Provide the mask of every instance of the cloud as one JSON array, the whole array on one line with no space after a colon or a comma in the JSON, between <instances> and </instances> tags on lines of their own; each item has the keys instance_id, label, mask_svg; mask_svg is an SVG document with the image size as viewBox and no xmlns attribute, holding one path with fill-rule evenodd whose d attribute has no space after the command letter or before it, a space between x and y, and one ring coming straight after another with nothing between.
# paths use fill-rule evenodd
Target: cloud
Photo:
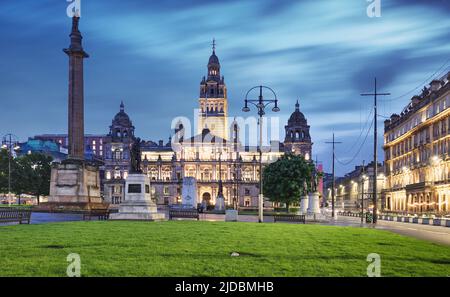
<instances>
[{"instance_id":1,"label":"cloud","mask_svg":"<svg viewBox=\"0 0 450 297\"><path fill-rule=\"evenodd\" d=\"M330 148L323 143L330 139L333 132L347 144L357 138L371 108L371 98L361 98L360 93L373 90L373 77L378 76L381 90L392 92L392 99L416 87L443 65L449 52L450 24L448 1L427 1L383 0L382 18L369 19L366 15L367 1L290 1L249 0L241 1L180 0L162 1L82 1L82 17L80 26L86 51L92 55L85 63L86 133L106 133L121 100L125 101L126 109L135 124L138 135L145 139L168 139L172 117L182 115L192 117L198 102L199 82L206 73L206 63L211 52L210 43L214 36L218 41L217 51L228 88L230 114L240 116L244 93L254 85L265 84L275 89L280 100L280 116L286 120L294 109L295 101L300 98L301 109L311 126L315 154L324 160L325 169L330 170ZM7 59L0 59L0 99L3 107L0 113L0 133L13 132L23 139L34 134L66 131L67 59L61 49L69 43L70 20L65 14L66 2L61 0L26 0L3 2L0 14L0 31L3 41L2 52ZM380 112L384 115L400 111L414 93L390 102L380 100ZM354 163L336 168L341 174L372 154L369 139ZM338 149L340 159L352 159L354 152Z\"/></svg>"}]
</instances>

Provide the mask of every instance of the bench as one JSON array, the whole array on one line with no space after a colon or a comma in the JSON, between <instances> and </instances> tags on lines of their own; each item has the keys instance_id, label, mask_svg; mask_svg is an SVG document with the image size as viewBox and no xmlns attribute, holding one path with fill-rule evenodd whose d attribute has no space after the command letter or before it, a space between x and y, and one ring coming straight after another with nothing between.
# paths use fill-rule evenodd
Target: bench
<instances>
[{"instance_id":1,"label":"bench","mask_svg":"<svg viewBox=\"0 0 450 297\"><path fill-rule=\"evenodd\" d=\"M274 223L279 222L299 222L304 224L306 223L306 219L305 215L274 215Z\"/></svg>"},{"instance_id":2,"label":"bench","mask_svg":"<svg viewBox=\"0 0 450 297\"><path fill-rule=\"evenodd\" d=\"M30 224L31 214L31 208L8 207L0 207L0 223L4 223L17 222L21 224L25 223Z\"/></svg>"},{"instance_id":3,"label":"bench","mask_svg":"<svg viewBox=\"0 0 450 297\"><path fill-rule=\"evenodd\" d=\"M171 220L174 218L194 218L198 220L200 219L199 213L197 209L169 209L169 220Z\"/></svg>"},{"instance_id":4,"label":"bench","mask_svg":"<svg viewBox=\"0 0 450 297\"><path fill-rule=\"evenodd\" d=\"M97 217L99 221L100 220L108 220L110 215L110 211L107 209L94 209L96 210L91 210L83 213L83 220L90 220L94 217Z\"/></svg>"}]
</instances>

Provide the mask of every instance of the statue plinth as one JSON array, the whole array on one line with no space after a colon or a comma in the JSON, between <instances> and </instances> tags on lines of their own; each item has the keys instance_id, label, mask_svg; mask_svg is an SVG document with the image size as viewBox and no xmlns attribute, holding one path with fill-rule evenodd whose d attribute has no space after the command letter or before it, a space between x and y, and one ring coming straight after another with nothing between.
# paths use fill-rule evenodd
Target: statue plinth
<instances>
[{"instance_id":1,"label":"statue plinth","mask_svg":"<svg viewBox=\"0 0 450 297\"><path fill-rule=\"evenodd\" d=\"M320 214L320 193L318 192L313 192L309 194L309 199L307 213L310 214Z\"/></svg>"},{"instance_id":2,"label":"statue plinth","mask_svg":"<svg viewBox=\"0 0 450 297\"><path fill-rule=\"evenodd\" d=\"M61 163L54 164L52 167L49 198L47 203L42 203L34 209L38 211L61 212L74 212L87 211L95 209L107 209L109 205L104 203L100 195L100 181L98 165L81 160L66 160Z\"/></svg>"},{"instance_id":3,"label":"statue plinth","mask_svg":"<svg viewBox=\"0 0 450 297\"><path fill-rule=\"evenodd\" d=\"M188 208L197 208L198 199L197 198L197 183L195 178L193 177L185 177L183 178L182 189L182 206Z\"/></svg>"},{"instance_id":4,"label":"statue plinth","mask_svg":"<svg viewBox=\"0 0 450 297\"><path fill-rule=\"evenodd\" d=\"M224 211L225 209L225 200L222 194L220 192L216 198L215 207L214 209L217 211Z\"/></svg>"},{"instance_id":5,"label":"statue plinth","mask_svg":"<svg viewBox=\"0 0 450 297\"><path fill-rule=\"evenodd\" d=\"M302 196L300 199L300 205L299 214L306 214L308 209L308 196Z\"/></svg>"},{"instance_id":6,"label":"statue plinth","mask_svg":"<svg viewBox=\"0 0 450 297\"><path fill-rule=\"evenodd\" d=\"M119 212L110 215L110 220L146 220L148 221L165 220L165 213L158 213L156 204L151 200L150 187L150 180L145 174L137 173L128 174L125 185L125 199L119 206Z\"/></svg>"}]
</instances>

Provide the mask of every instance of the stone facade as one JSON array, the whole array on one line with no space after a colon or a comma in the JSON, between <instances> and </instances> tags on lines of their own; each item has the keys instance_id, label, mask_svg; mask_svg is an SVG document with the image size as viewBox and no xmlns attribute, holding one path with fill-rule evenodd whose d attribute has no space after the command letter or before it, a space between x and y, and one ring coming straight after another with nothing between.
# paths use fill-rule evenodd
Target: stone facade
<instances>
[{"instance_id":1,"label":"stone facade","mask_svg":"<svg viewBox=\"0 0 450 297\"><path fill-rule=\"evenodd\" d=\"M73 203L78 204L102 203L102 200L100 196L100 178L98 168L85 162L65 162L60 164L54 164L52 170L51 175L50 194L48 200L49 203L54 203L69 204Z\"/></svg>"},{"instance_id":2,"label":"stone facade","mask_svg":"<svg viewBox=\"0 0 450 297\"><path fill-rule=\"evenodd\" d=\"M387 181L384 197L386 202L385 209L398 212L423 213L450 213L450 90L450 72L440 79L432 81L429 86L425 87L420 95L412 97L410 102L399 115L393 114L385 123L384 141L385 161L385 170Z\"/></svg>"},{"instance_id":3,"label":"stone facade","mask_svg":"<svg viewBox=\"0 0 450 297\"><path fill-rule=\"evenodd\" d=\"M286 134L285 137L284 144L286 152L291 152L295 154L304 156L306 160L311 159L312 147L312 143L310 133L310 128L304 115L301 111L298 100L295 106L295 110L290 117L288 123L285 127Z\"/></svg>"},{"instance_id":4,"label":"stone facade","mask_svg":"<svg viewBox=\"0 0 450 297\"><path fill-rule=\"evenodd\" d=\"M224 78L220 76L220 63L214 49L208 63L208 76L201 81L199 105L200 112L198 120L199 128L197 135L186 140L182 123L176 125L173 137L166 143L145 142L142 148L142 155L144 171L151 179L152 190L158 204L182 204L182 182L184 177L191 177L196 178L198 203L205 202L211 206L216 204L219 188L219 179L223 185L223 194L226 205L243 208L254 208L258 207L259 181L259 155L257 147L243 145L239 138L240 125L234 120L229 127L227 122L228 110L227 92ZM310 160L312 144L306 119L300 111L298 103L286 127L286 143L273 142L270 146L263 147L262 161L264 166L276 160L286 152L303 155ZM265 207L273 207L272 203L265 201Z\"/></svg>"},{"instance_id":5,"label":"stone facade","mask_svg":"<svg viewBox=\"0 0 450 297\"><path fill-rule=\"evenodd\" d=\"M103 188L105 200L113 206L119 205L125 199L125 180L128 175L130 167L130 151L135 138L134 133L135 129L129 117L125 112L125 107L123 101L120 106L120 110L113 119L109 131L104 143L105 152L104 155L104 164L103 168L104 172L104 177Z\"/></svg>"},{"instance_id":6,"label":"stone facade","mask_svg":"<svg viewBox=\"0 0 450 297\"><path fill-rule=\"evenodd\" d=\"M373 186L374 170L373 161L367 165L363 166L356 166L354 170L348 173L343 177L336 178L335 185L335 203L336 209L343 210L361 210L362 199L363 197L364 208L367 209L373 207ZM378 197L381 197L382 190L385 186L386 179L383 173L378 174L377 187ZM325 192L327 197L327 201L331 204L332 194L331 189L332 183L328 182ZM379 162L378 167L378 172L383 172L383 166ZM383 201L378 198L379 205L379 209L382 209Z\"/></svg>"}]
</instances>

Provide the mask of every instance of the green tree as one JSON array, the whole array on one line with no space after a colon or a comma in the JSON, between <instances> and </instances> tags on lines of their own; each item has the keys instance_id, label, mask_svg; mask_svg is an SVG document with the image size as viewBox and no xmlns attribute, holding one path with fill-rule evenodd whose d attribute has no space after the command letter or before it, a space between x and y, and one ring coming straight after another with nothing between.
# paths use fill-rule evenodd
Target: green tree
<instances>
[{"instance_id":1,"label":"green tree","mask_svg":"<svg viewBox=\"0 0 450 297\"><path fill-rule=\"evenodd\" d=\"M0 193L7 193L8 189L8 155L6 150L4 149L0 149Z\"/></svg>"},{"instance_id":2,"label":"green tree","mask_svg":"<svg viewBox=\"0 0 450 297\"><path fill-rule=\"evenodd\" d=\"M269 198L273 202L285 203L288 212L291 203L299 201L300 197L303 193L306 184L306 191L309 191L311 187L311 179L314 169L313 163L305 160L303 156L297 156L292 154L288 154L283 156L275 162L268 165L263 172L263 184L264 196Z\"/></svg>"},{"instance_id":3,"label":"green tree","mask_svg":"<svg viewBox=\"0 0 450 297\"><path fill-rule=\"evenodd\" d=\"M14 189L15 193L19 195L25 193L36 196L38 204L39 204L41 196L49 194L50 185L51 167L52 157L39 153L34 153L28 154L17 159L18 169L14 175L16 181Z\"/></svg>"},{"instance_id":4,"label":"green tree","mask_svg":"<svg viewBox=\"0 0 450 297\"><path fill-rule=\"evenodd\" d=\"M9 177L9 152L5 149L0 149L0 193L4 193L4 194L8 193ZM15 176L19 170L17 160L16 158L11 157L11 192L16 192L18 185L18 179L15 178Z\"/></svg>"}]
</instances>

